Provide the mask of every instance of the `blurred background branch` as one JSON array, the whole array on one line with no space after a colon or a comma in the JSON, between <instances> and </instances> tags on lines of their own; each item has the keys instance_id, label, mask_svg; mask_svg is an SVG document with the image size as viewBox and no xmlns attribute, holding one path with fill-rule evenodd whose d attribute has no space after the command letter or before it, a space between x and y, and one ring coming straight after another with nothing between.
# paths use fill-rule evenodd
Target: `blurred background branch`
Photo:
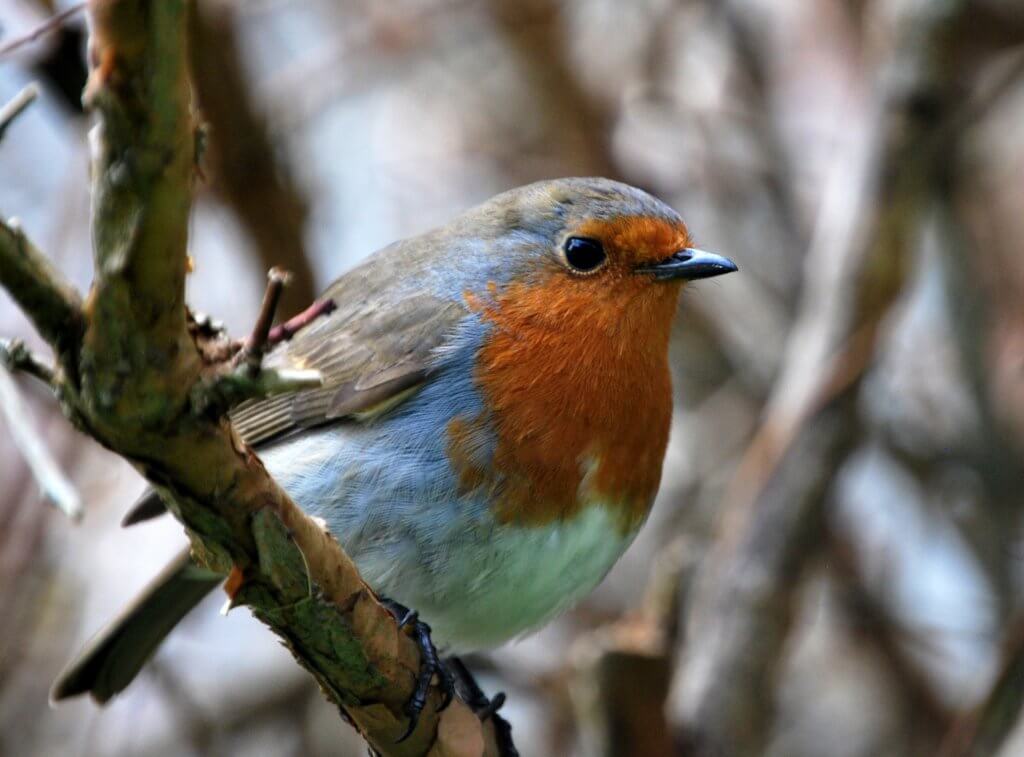
<instances>
[{"instance_id":1,"label":"blurred background branch","mask_svg":"<svg viewBox=\"0 0 1024 757\"><path fill-rule=\"evenodd\" d=\"M285 152L273 139L265 119L249 90L249 78L244 72L237 39L237 3L219 0L196 3L191 18L191 63L194 85L202 117L209 127L204 133L208 142L204 156L210 171L208 182L246 230L256 256L266 270L279 266L290 272L292 278L278 309L279 317L285 319L300 312L312 302L318 292L305 241L308 204L295 180Z\"/></svg>"}]
</instances>

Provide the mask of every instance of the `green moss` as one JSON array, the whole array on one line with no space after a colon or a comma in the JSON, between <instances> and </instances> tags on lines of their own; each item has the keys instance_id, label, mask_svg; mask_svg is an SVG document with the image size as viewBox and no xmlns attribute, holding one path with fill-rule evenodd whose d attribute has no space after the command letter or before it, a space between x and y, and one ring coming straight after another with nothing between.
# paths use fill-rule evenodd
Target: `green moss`
<instances>
[{"instance_id":1,"label":"green moss","mask_svg":"<svg viewBox=\"0 0 1024 757\"><path fill-rule=\"evenodd\" d=\"M345 680L350 688L343 701L352 705L361 700L374 699L389 683L367 656L360 641L355 635L345 615L333 604L323 597L309 578L305 560L281 520L273 510L266 508L253 515L252 530L258 554L260 575L272 586L273 593L246 589L244 598L258 617L272 627L297 653L320 671L326 679L333 681Z\"/></svg>"}]
</instances>

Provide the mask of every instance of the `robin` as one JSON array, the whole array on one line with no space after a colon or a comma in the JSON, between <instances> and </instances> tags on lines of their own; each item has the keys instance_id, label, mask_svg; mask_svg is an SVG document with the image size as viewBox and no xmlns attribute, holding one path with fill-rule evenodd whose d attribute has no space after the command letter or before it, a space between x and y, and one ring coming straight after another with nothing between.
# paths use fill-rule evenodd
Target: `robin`
<instances>
[{"instance_id":1,"label":"robin","mask_svg":"<svg viewBox=\"0 0 1024 757\"><path fill-rule=\"evenodd\" d=\"M265 365L320 370L323 387L250 403L235 410L231 419L241 438L257 449L267 469L303 510L324 520L371 587L407 621L430 627L435 648L452 655L490 648L538 628L591 592L628 547L646 518L659 485L673 405L668 356L671 327L683 282L738 270L729 259L693 248L688 230L676 212L639 188L600 178L571 178L531 184L499 195L441 228L391 244L334 282L321 299L334 309L303 327L267 355ZM88 692L102 703L127 686L172 627L222 579L191 564L184 554L63 673L52 691L55 699ZM129 520L157 512L151 497ZM450 689L450 676L442 665L438 677ZM425 659L432 665L434 646L427 644ZM413 701L411 727L422 701Z\"/></svg>"}]
</instances>

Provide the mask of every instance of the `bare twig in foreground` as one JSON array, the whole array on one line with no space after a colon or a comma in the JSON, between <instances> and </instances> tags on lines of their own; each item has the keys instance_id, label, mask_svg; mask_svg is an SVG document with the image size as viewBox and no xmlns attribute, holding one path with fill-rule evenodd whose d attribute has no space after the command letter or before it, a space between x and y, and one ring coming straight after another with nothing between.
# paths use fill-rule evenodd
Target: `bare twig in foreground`
<instances>
[{"instance_id":1,"label":"bare twig in foreground","mask_svg":"<svg viewBox=\"0 0 1024 757\"><path fill-rule=\"evenodd\" d=\"M291 275L287 272L279 268L271 268L268 274L268 281L260 311L253 329L240 354L240 359L258 369L269 342L269 335L285 287L290 283Z\"/></svg>"}]
</instances>

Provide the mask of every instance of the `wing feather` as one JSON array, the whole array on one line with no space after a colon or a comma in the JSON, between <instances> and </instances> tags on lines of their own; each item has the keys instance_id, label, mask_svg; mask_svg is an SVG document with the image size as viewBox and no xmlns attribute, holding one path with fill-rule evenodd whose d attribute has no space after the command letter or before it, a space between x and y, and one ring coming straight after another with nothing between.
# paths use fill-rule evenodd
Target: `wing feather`
<instances>
[{"instance_id":1,"label":"wing feather","mask_svg":"<svg viewBox=\"0 0 1024 757\"><path fill-rule=\"evenodd\" d=\"M322 295L333 300L336 309L305 327L266 356L265 365L277 368L316 369L324 378L323 387L246 403L232 411L231 420L246 443L256 445L290 432L365 414L373 408L394 406L389 401L414 394L411 390L428 380L436 349L444 344L466 312L464 304L421 291L409 292L396 285L395 275L409 282L409 268L421 268L424 260L415 258L417 246L406 242L381 251L360 266L340 278Z\"/></svg>"}]
</instances>

